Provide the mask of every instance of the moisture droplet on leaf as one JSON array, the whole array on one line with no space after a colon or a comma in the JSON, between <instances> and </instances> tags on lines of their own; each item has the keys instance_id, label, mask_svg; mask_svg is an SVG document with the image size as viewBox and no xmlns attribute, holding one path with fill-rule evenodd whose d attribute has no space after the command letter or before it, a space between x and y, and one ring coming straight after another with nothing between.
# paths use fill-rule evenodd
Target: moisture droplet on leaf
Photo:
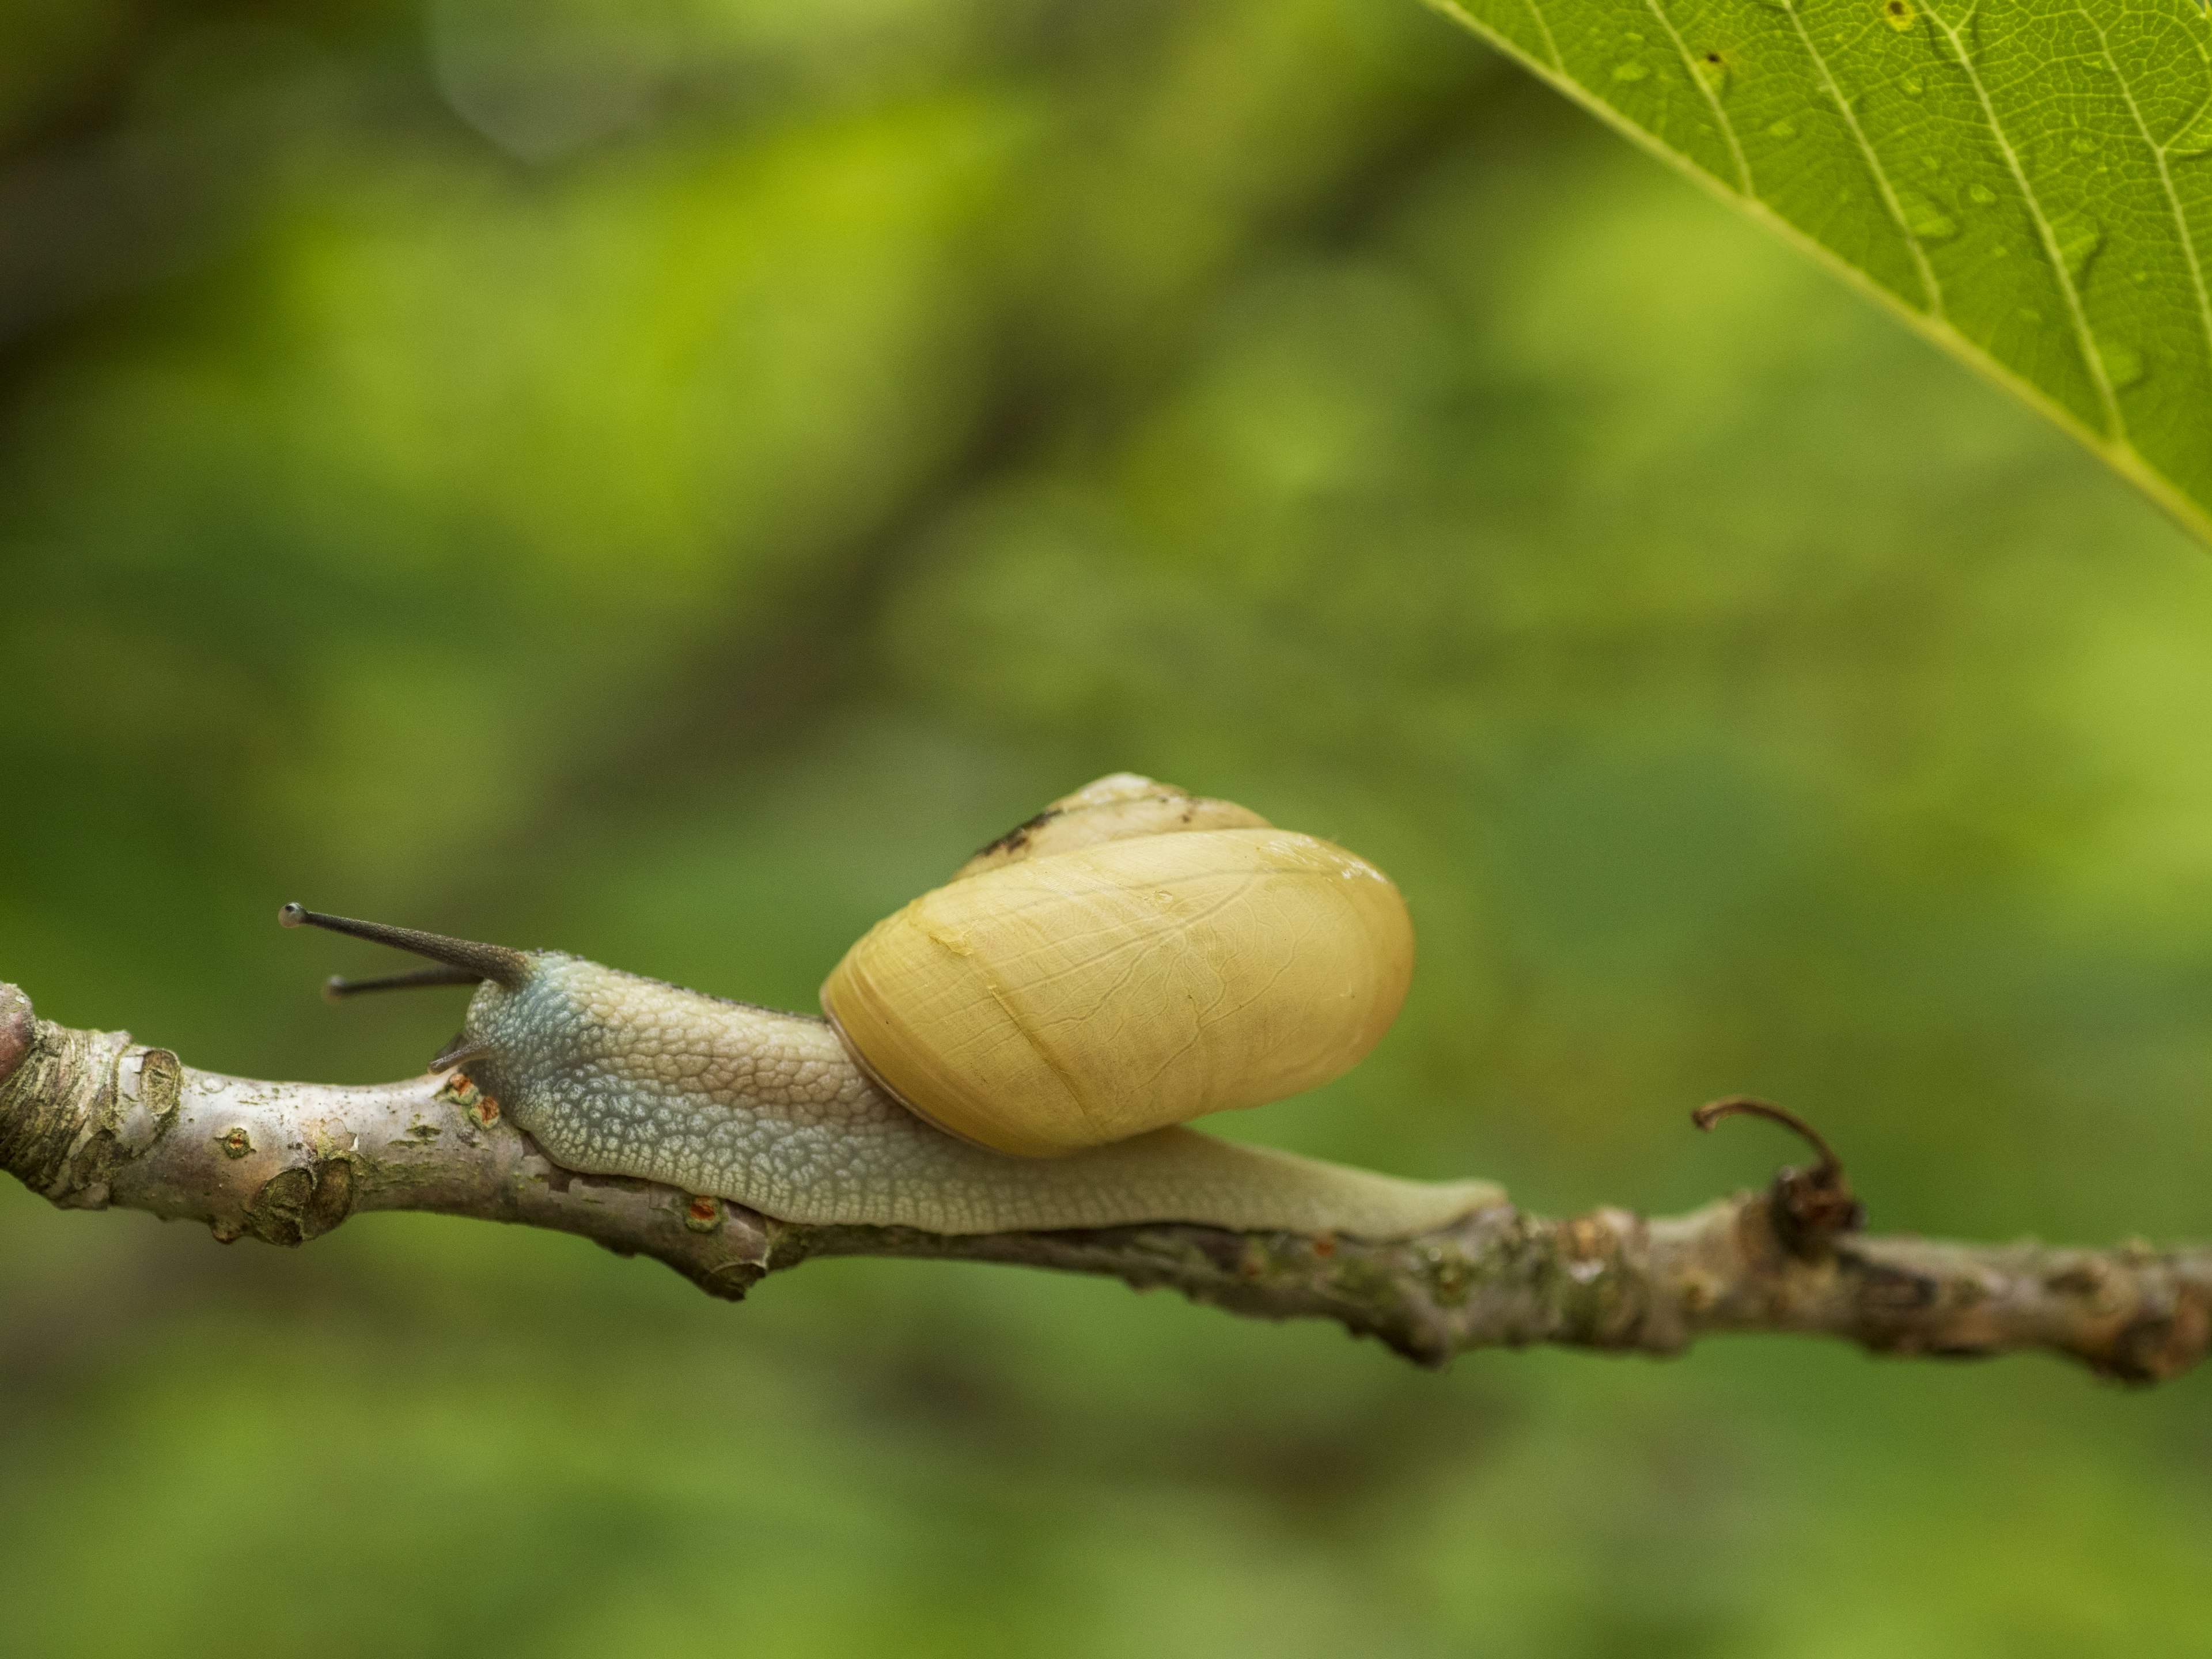
<instances>
[{"instance_id":1,"label":"moisture droplet on leaf","mask_svg":"<svg viewBox=\"0 0 2212 1659\"><path fill-rule=\"evenodd\" d=\"M1637 61L1631 60L1616 64L1612 72L1613 80L1626 82L1635 82L1647 77L1650 71L1645 64Z\"/></svg>"},{"instance_id":2,"label":"moisture droplet on leaf","mask_svg":"<svg viewBox=\"0 0 2212 1659\"><path fill-rule=\"evenodd\" d=\"M2127 346L2100 342L2099 353L2108 383L2116 389L2124 389L2143 379L2148 368L2141 353Z\"/></svg>"},{"instance_id":3,"label":"moisture droplet on leaf","mask_svg":"<svg viewBox=\"0 0 2212 1659\"><path fill-rule=\"evenodd\" d=\"M2069 277L2078 282L2103 242L2102 228L2086 216L2077 216L2057 222L2053 227L2053 239L2061 262Z\"/></svg>"},{"instance_id":4,"label":"moisture droplet on leaf","mask_svg":"<svg viewBox=\"0 0 2212 1659\"><path fill-rule=\"evenodd\" d=\"M1916 191L1900 189L1896 194L1899 208L1907 228L1915 237L1923 241L1936 241L1948 239L1958 234L1957 222L1935 202Z\"/></svg>"}]
</instances>

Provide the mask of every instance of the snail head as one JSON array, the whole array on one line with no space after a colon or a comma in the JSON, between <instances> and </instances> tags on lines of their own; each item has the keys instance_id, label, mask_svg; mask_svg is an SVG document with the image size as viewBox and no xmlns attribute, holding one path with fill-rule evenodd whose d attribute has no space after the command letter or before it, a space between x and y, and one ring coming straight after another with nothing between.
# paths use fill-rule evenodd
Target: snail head
<instances>
[{"instance_id":1,"label":"snail head","mask_svg":"<svg viewBox=\"0 0 2212 1659\"><path fill-rule=\"evenodd\" d=\"M447 986L478 986L501 1001L498 993L522 994L538 978L545 954L461 939L425 931L313 911L293 902L281 907L278 920L286 927L310 926L384 945L430 959L436 966L392 975L353 980L334 975L325 981L325 1000L335 1002L368 992ZM476 1003L472 1003L467 1028L430 1063L433 1072L461 1066L488 1053L488 1046L475 1029L479 1024Z\"/></svg>"}]
</instances>

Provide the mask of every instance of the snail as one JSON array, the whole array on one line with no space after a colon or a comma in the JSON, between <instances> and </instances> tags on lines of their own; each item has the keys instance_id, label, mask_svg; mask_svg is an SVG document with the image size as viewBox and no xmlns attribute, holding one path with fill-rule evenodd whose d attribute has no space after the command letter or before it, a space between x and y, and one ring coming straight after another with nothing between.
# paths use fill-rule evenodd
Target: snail
<instances>
[{"instance_id":1,"label":"snail","mask_svg":"<svg viewBox=\"0 0 2212 1659\"><path fill-rule=\"evenodd\" d=\"M1492 1182L1416 1182L1208 1136L1178 1126L1188 1118L1302 1092L1350 1068L1391 1025L1410 980L1413 942L1402 898L1379 870L1331 843L1275 828L1246 808L1120 773L1057 800L857 941L823 984L822 1018L723 1000L550 951L526 951L283 906L279 920L348 933L427 957L439 966L376 979L328 981L326 995L431 985L477 985L461 1033L431 1064L462 1073L565 1170L652 1179L794 1222L901 1225L942 1233L1097 1227L1159 1221L1394 1238L1429 1231L1504 1199Z\"/></svg>"}]
</instances>

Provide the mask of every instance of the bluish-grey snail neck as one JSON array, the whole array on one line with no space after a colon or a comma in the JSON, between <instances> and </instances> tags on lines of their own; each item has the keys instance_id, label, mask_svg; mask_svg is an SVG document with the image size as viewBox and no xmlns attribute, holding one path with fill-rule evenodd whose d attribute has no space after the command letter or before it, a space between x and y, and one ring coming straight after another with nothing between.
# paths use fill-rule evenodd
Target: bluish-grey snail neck
<instances>
[{"instance_id":1,"label":"bluish-grey snail neck","mask_svg":"<svg viewBox=\"0 0 2212 1659\"><path fill-rule=\"evenodd\" d=\"M1097 1227L1158 1221L1394 1237L1428 1231L1504 1197L1492 1182L1413 1183L1172 1127L1058 1159L1019 1159L957 1139L928 1125L872 1085L823 1019L717 998L553 951L534 951L511 984L484 982L470 1004L462 1039L466 1073L560 1166L582 1172L641 1177L730 1200L789 1221L909 1226L944 1233Z\"/></svg>"}]
</instances>

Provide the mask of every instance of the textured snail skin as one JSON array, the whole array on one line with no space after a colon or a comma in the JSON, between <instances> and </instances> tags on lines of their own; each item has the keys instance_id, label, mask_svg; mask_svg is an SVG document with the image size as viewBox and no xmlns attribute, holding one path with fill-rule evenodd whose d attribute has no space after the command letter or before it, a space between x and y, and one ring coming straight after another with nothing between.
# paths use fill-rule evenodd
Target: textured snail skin
<instances>
[{"instance_id":1,"label":"textured snail skin","mask_svg":"<svg viewBox=\"0 0 2212 1659\"><path fill-rule=\"evenodd\" d=\"M854 1066L826 1022L703 995L560 953L541 952L516 990L486 982L471 1003L464 1034L478 1049L464 1065L471 1079L559 1165L581 1172L636 1176L735 1201L790 1222L908 1226L941 1234L1085 1228L1161 1221L1390 1238L1426 1231L1505 1199L1492 1182L1413 1182L1171 1128L1047 1162L1015 1158L963 1142L929 1126L877 1091Z\"/></svg>"}]
</instances>

